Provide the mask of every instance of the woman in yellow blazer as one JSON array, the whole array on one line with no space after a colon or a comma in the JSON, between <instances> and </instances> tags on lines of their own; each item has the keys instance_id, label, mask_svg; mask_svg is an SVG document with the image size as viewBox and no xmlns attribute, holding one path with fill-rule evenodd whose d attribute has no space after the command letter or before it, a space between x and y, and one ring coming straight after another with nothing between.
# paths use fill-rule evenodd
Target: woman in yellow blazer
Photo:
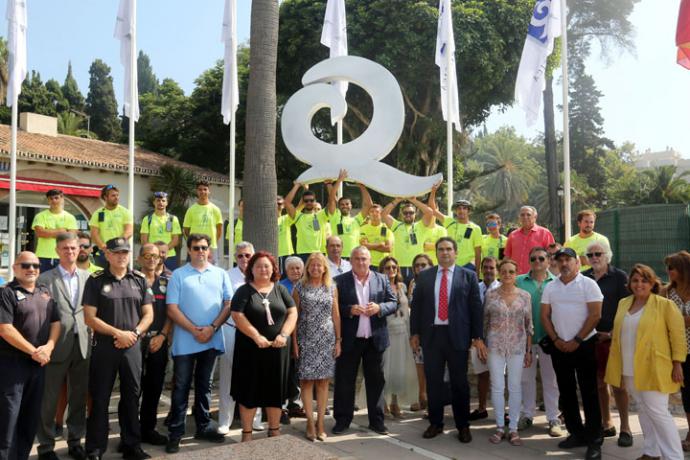
<instances>
[{"instance_id":1,"label":"woman in yellow blazer","mask_svg":"<svg viewBox=\"0 0 690 460\"><path fill-rule=\"evenodd\" d=\"M663 458L667 460L683 460L683 452L674 421L668 409L669 394L679 391L683 376L681 364L685 360L687 352L683 319L678 309L673 302L658 295L660 282L653 270L647 266L636 263L630 272L628 288L634 295L621 299L614 322L611 345L605 379L607 383L616 387L625 387L638 404L639 408L638 414L644 437L643 455L637 460L649 460Z\"/></svg>"}]
</instances>

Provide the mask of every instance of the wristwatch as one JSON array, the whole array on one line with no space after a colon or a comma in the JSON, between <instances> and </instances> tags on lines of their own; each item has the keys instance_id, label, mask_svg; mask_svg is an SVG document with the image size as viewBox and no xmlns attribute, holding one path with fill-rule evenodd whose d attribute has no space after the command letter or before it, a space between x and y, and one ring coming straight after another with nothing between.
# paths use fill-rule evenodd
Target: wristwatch
<instances>
[{"instance_id":1,"label":"wristwatch","mask_svg":"<svg viewBox=\"0 0 690 460\"><path fill-rule=\"evenodd\" d=\"M579 344L582 344L584 340L578 336L576 336L572 339L575 341Z\"/></svg>"},{"instance_id":2,"label":"wristwatch","mask_svg":"<svg viewBox=\"0 0 690 460\"><path fill-rule=\"evenodd\" d=\"M285 334L282 332L278 334L280 335L280 336L286 339L290 338L289 337L289 335Z\"/></svg>"},{"instance_id":3,"label":"wristwatch","mask_svg":"<svg viewBox=\"0 0 690 460\"><path fill-rule=\"evenodd\" d=\"M141 334L138 328L138 327L133 330L133 331L135 334L137 338L138 339L139 339Z\"/></svg>"}]
</instances>

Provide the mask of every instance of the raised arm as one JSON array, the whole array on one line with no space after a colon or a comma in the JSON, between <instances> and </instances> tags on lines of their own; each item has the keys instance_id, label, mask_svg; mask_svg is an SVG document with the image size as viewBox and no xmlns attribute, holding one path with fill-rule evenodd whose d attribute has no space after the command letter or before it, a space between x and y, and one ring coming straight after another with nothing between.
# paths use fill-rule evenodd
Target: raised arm
<instances>
[{"instance_id":1,"label":"raised arm","mask_svg":"<svg viewBox=\"0 0 690 460\"><path fill-rule=\"evenodd\" d=\"M362 184L358 182L358 186L360 190L362 199L362 208L359 214L365 219L368 215L370 210L373 205L373 201L369 192L367 188Z\"/></svg>"},{"instance_id":2,"label":"raised arm","mask_svg":"<svg viewBox=\"0 0 690 460\"><path fill-rule=\"evenodd\" d=\"M432 208L420 201L415 197L409 197L408 200L412 203L421 211L423 215L422 219L424 226L428 227L432 227L434 219L434 213Z\"/></svg>"},{"instance_id":3,"label":"raised arm","mask_svg":"<svg viewBox=\"0 0 690 460\"><path fill-rule=\"evenodd\" d=\"M329 215L333 215L337 208L337 193L339 189L345 178L347 178L347 172L345 169L341 169L338 177L335 183L331 185L327 184L328 193L328 197L327 210Z\"/></svg>"},{"instance_id":4,"label":"raised arm","mask_svg":"<svg viewBox=\"0 0 690 460\"><path fill-rule=\"evenodd\" d=\"M390 215L391 213L403 199L399 197L397 197L385 206L382 211L381 217L384 223L391 229L393 224L394 219Z\"/></svg>"},{"instance_id":5,"label":"raised arm","mask_svg":"<svg viewBox=\"0 0 690 460\"><path fill-rule=\"evenodd\" d=\"M287 212L291 219L295 219L294 218L296 214L296 209L294 205L293 206L293 201L297 192L301 186L300 182L295 182L292 188L287 195L284 200L285 208Z\"/></svg>"}]
</instances>

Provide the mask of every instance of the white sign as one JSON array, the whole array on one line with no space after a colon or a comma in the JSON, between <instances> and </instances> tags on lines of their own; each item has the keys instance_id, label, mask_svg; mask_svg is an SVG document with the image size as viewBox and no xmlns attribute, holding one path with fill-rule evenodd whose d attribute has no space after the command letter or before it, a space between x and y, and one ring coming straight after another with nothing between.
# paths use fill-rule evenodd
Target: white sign
<instances>
[{"instance_id":1,"label":"white sign","mask_svg":"<svg viewBox=\"0 0 690 460\"><path fill-rule=\"evenodd\" d=\"M302 80L304 87L290 98L283 109L281 127L283 139L288 149L295 157L312 166L297 178L297 182L312 183L337 178L340 169L346 169L350 180L359 182L383 194L402 197L423 195L428 192L434 184L443 179L442 173L426 177L414 176L380 162L395 147L404 127L404 104L400 88L394 76L382 66L372 61L357 56L341 56L322 61L307 71ZM334 125L345 117L348 105L337 87L329 83L334 81L349 81L361 87L370 95L373 105L372 121L362 135L350 142L339 145L324 142L314 136L312 129L312 118L322 108L331 108L331 121Z\"/></svg>"}]
</instances>

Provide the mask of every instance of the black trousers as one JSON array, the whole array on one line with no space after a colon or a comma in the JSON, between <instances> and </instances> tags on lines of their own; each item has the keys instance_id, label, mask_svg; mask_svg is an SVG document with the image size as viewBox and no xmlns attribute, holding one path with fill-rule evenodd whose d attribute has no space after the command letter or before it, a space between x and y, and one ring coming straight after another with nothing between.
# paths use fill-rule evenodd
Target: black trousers
<instances>
[{"instance_id":1,"label":"black trousers","mask_svg":"<svg viewBox=\"0 0 690 460\"><path fill-rule=\"evenodd\" d=\"M148 337L142 341L142 348L143 370L141 380L141 391L142 395L140 411L140 418L141 432L146 434L156 429L157 417L157 410L164 383L165 375L168 359L168 349L167 340L165 340L161 348L155 353L151 353L148 349L150 341Z\"/></svg>"},{"instance_id":2,"label":"black trousers","mask_svg":"<svg viewBox=\"0 0 690 460\"><path fill-rule=\"evenodd\" d=\"M682 365L683 372L684 378L684 386L681 387L681 391L683 406L685 413L690 413L690 354L688 354L685 361Z\"/></svg>"},{"instance_id":3,"label":"black trousers","mask_svg":"<svg viewBox=\"0 0 690 460\"><path fill-rule=\"evenodd\" d=\"M446 366L449 370L451 393L451 403L456 427L460 429L469 426L470 390L467 376L468 360L468 350L460 351L455 350L450 341L448 326L433 326L432 335L423 348L424 352L424 369L427 382L427 390L429 409L429 421L431 425L442 427L444 407L447 401L447 387L443 380Z\"/></svg>"},{"instance_id":4,"label":"black trousers","mask_svg":"<svg viewBox=\"0 0 690 460\"><path fill-rule=\"evenodd\" d=\"M118 375L120 380L120 403L118 407L118 414L121 441L125 448L134 448L139 447L141 440L141 433L139 419L139 403L142 366L141 342L137 341L133 346L127 349L115 349L112 337L99 336L93 342L89 373L89 389L92 399L92 409L87 421L87 425L85 449L90 454L103 455L107 450L109 426L108 417L108 408L115 380Z\"/></svg>"},{"instance_id":5,"label":"black trousers","mask_svg":"<svg viewBox=\"0 0 690 460\"><path fill-rule=\"evenodd\" d=\"M383 391L385 383L383 368L383 352L376 350L372 339L356 338L353 349L343 353L336 359L334 397L334 417L337 423L348 425L352 422L354 413L355 391L355 383L360 362L362 363L365 382L369 423L375 426L381 426L384 421L384 396Z\"/></svg>"},{"instance_id":6,"label":"black trousers","mask_svg":"<svg viewBox=\"0 0 690 460\"><path fill-rule=\"evenodd\" d=\"M597 367L595 351L596 335L584 342L573 353L566 353L556 350L552 353L552 361L557 380L559 391L559 406L563 414L568 432L572 435L581 437L590 444L602 443L602 425L597 386ZM577 393L578 385L582 399L585 416L584 426L581 416Z\"/></svg>"},{"instance_id":7,"label":"black trousers","mask_svg":"<svg viewBox=\"0 0 690 460\"><path fill-rule=\"evenodd\" d=\"M0 378L0 460L26 460L29 456L40 418L41 401L44 387L44 369L39 364L28 357L16 356L0 356L0 369L2 369L2 378Z\"/></svg>"}]
</instances>

